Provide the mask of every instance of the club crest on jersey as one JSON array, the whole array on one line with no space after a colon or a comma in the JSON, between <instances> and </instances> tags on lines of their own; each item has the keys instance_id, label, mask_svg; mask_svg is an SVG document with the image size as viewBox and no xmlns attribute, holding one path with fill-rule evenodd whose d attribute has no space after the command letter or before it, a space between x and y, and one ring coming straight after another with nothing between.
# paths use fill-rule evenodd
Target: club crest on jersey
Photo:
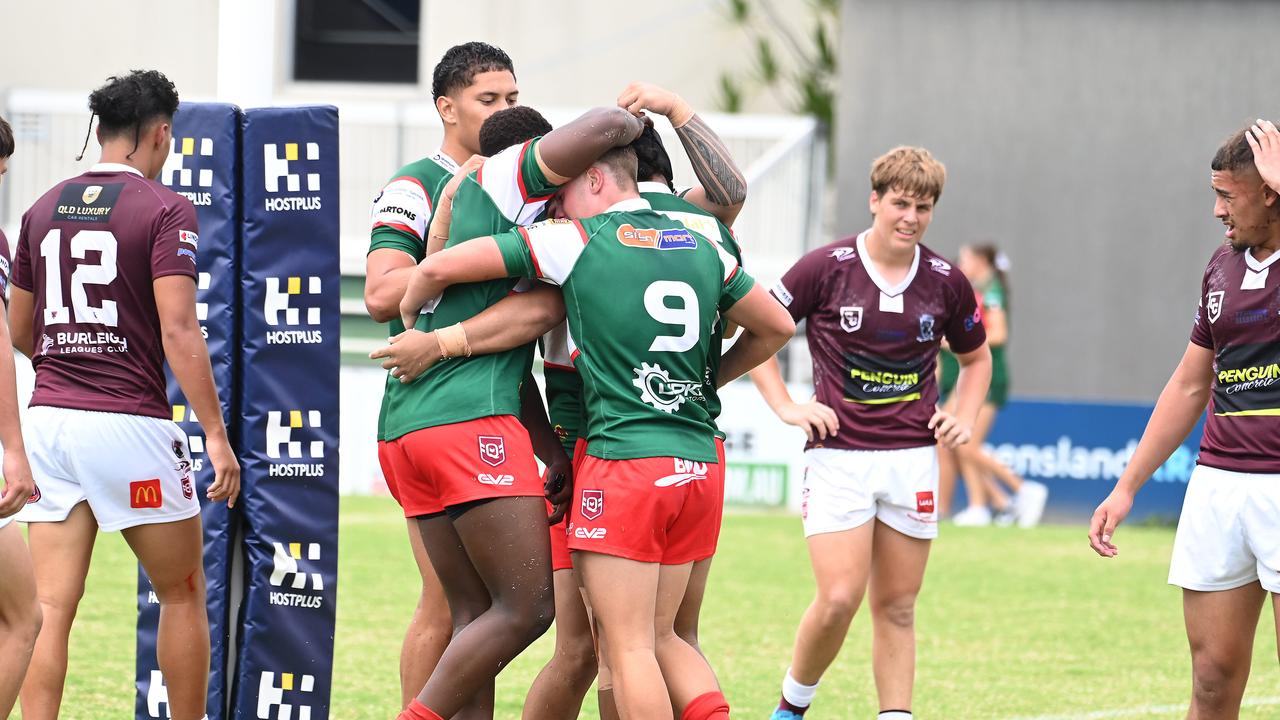
<instances>
[{"instance_id":1,"label":"club crest on jersey","mask_svg":"<svg viewBox=\"0 0 1280 720\"><path fill-rule=\"evenodd\" d=\"M863 316L863 308L860 306L845 306L840 308L840 327L847 333L851 333L859 330L862 324Z\"/></svg>"},{"instance_id":2,"label":"club crest on jersey","mask_svg":"<svg viewBox=\"0 0 1280 720\"><path fill-rule=\"evenodd\" d=\"M844 262L852 259L856 256L856 252L855 248L849 247L839 247L832 250L829 256L839 262Z\"/></svg>"},{"instance_id":3,"label":"club crest on jersey","mask_svg":"<svg viewBox=\"0 0 1280 720\"><path fill-rule=\"evenodd\" d=\"M668 371L657 364L642 363L641 369L634 369L636 376L632 384L639 389L642 401L663 412L674 413L685 402L691 398L702 399L702 383L698 381L672 380Z\"/></svg>"},{"instance_id":4,"label":"club crest on jersey","mask_svg":"<svg viewBox=\"0 0 1280 720\"><path fill-rule=\"evenodd\" d=\"M947 262L940 258L930 258L929 261L931 269L936 272L949 277L952 266Z\"/></svg>"},{"instance_id":5,"label":"club crest on jersey","mask_svg":"<svg viewBox=\"0 0 1280 720\"><path fill-rule=\"evenodd\" d=\"M1206 297L1206 303L1205 305L1210 323L1214 323L1220 317L1223 305L1225 291L1219 290L1208 293Z\"/></svg>"},{"instance_id":6,"label":"club crest on jersey","mask_svg":"<svg viewBox=\"0 0 1280 720\"><path fill-rule=\"evenodd\" d=\"M603 490L597 489L584 489L582 492L581 508L581 513L586 520L593 521L598 518L603 514L603 505L604 495Z\"/></svg>"},{"instance_id":7,"label":"club crest on jersey","mask_svg":"<svg viewBox=\"0 0 1280 720\"><path fill-rule=\"evenodd\" d=\"M504 438L500 436L478 436L479 450L480 459L488 465L496 467L505 462L505 451Z\"/></svg>"},{"instance_id":8,"label":"club crest on jersey","mask_svg":"<svg viewBox=\"0 0 1280 720\"><path fill-rule=\"evenodd\" d=\"M933 315L929 314L922 314L919 319L919 333L916 339L919 342L931 342L935 340L935 319Z\"/></svg>"},{"instance_id":9,"label":"club crest on jersey","mask_svg":"<svg viewBox=\"0 0 1280 720\"><path fill-rule=\"evenodd\" d=\"M697 247L697 242L693 235L685 228L658 229L648 228L636 228L629 224L624 224L617 228L616 234L620 243L627 246L662 250L685 249L693 249Z\"/></svg>"},{"instance_id":10,"label":"club crest on jersey","mask_svg":"<svg viewBox=\"0 0 1280 720\"><path fill-rule=\"evenodd\" d=\"M93 204L98 199L104 187L95 185L92 185L85 188L82 195L82 199L85 204Z\"/></svg>"}]
</instances>

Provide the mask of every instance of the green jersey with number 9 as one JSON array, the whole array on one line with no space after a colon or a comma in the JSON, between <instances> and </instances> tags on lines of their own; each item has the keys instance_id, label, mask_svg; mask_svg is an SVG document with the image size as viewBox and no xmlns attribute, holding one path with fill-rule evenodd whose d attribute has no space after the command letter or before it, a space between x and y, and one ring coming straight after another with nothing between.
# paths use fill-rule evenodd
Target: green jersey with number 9
<instances>
[{"instance_id":1,"label":"green jersey with number 9","mask_svg":"<svg viewBox=\"0 0 1280 720\"><path fill-rule=\"evenodd\" d=\"M653 211L649 203L637 197L617 203L604 213L577 221L551 220L494 236L510 275L550 280L562 286L566 306L572 359L583 380L589 456L613 460L666 456L711 463L717 459L703 387L715 318L747 294L754 282L718 244L690 230L677 221Z\"/></svg>"}]
</instances>

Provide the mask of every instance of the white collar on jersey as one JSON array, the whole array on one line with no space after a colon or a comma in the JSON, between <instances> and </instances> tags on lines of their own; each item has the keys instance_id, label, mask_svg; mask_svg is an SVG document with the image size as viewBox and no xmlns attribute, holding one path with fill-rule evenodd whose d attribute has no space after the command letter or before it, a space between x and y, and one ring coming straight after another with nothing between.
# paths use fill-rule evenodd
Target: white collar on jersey
<instances>
[{"instance_id":1,"label":"white collar on jersey","mask_svg":"<svg viewBox=\"0 0 1280 720\"><path fill-rule=\"evenodd\" d=\"M910 270L902 281L897 286L890 286L880 273L868 254L865 239L870 230L868 229L857 236L856 243L857 251L869 276L885 296L894 297L902 294L910 285L917 273L920 259L920 249L918 243L915 247L913 259Z\"/></svg>"},{"instance_id":2,"label":"white collar on jersey","mask_svg":"<svg viewBox=\"0 0 1280 720\"><path fill-rule=\"evenodd\" d=\"M1280 258L1280 252L1274 252L1264 261L1259 261L1254 258L1251 247L1245 254L1246 263L1249 269L1255 272L1260 272L1268 268Z\"/></svg>"},{"instance_id":3,"label":"white collar on jersey","mask_svg":"<svg viewBox=\"0 0 1280 720\"><path fill-rule=\"evenodd\" d=\"M459 163L446 153L445 153L442 148L439 148L430 156L433 161L440 165L451 173L456 173L460 167Z\"/></svg>"},{"instance_id":4,"label":"white collar on jersey","mask_svg":"<svg viewBox=\"0 0 1280 720\"><path fill-rule=\"evenodd\" d=\"M637 183L639 193L657 193L674 195L673 191L665 183L649 181Z\"/></svg>"},{"instance_id":5,"label":"white collar on jersey","mask_svg":"<svg viewBox=\"0 0 1280 720\"><path fill-rule=\"evenodd\" d=\"M90 168L88 172L99 173L106 173L125 172L134 174L143 177L143 173L136 168L125 164L115 163L97 163Z\"/></svg>"},{"instance_id":6,"label":"white collar on jersey","mask_svg":"<svg viewBox=\"0 0 1280 720\"><path fill-rule=\"evenodd\" d=\"M626 212L638 210L649 210L653 208L648 201L642 198L637 197L626 199L618 202L606 209L604 212Z\"/></svg>"}]
</instances>

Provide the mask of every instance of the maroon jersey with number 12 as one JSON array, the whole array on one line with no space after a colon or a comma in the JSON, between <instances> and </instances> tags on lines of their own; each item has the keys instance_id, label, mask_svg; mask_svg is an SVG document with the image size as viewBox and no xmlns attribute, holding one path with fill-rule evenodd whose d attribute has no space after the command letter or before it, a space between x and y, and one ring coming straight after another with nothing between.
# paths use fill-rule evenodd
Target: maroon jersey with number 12
<instances>
[{"instance_id":1,"label":"maroon jersey with number 12","mask_svg":"<svg viewBox=\"0 0 1280 720\"><path fill-rule=\"evenodd\" d=\"M806 447L875 450L899 449L937 444L928 424L939 399L934 369L941 342L945 336L954 352L965 353L978 349L987 338L973 288L961 272L928 248L918 245L912 267L901 283L891 287L867 258L864 234L841 240L808 253L789 270L771 291L797 321L806 320L817 400L836 410L840 426L836 436L809 442Z\"/></svg>"},{"instance_id":2,"label":"maroon jersey with number 12","mask_svg":"<svg viewBox=\"0 0 1280 720\"><path fill-rule=\"evenodd\" d=\"M31 404L171 418L163 369L164 352L153 288L153 279L170 275L196 276L197 222L192 202L125 165L99 164L80 176L61 182L43 195L24 215L14 260L13 285L33 294L33 364L37 375Z\"/></svg>"}]
</instances>

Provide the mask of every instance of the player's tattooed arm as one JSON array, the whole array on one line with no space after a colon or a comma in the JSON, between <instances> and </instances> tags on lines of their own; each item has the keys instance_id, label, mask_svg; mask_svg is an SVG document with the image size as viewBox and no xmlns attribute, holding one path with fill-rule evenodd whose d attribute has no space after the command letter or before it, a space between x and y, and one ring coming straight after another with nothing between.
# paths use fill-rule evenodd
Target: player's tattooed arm
<instances>
[{"instance_id":1,"label":"player's tattooed arm","mask_svg":"<svg viewBox=\"0 0 1280 720\"><path fill-rule=\"evenodd\" d=\"M618 99L618 104L633 113L647 110L667 117L684 147L700 185L694 188L686 195L686 199L713 214L726 225L732 225L745 202L747 191L747 182L720 137L696 114L688 103L677 94L650 83L636 82L626 87Z\"/></svg>"},{"instance_id":2,"label":"player's tattooed arm","mask_svg":"<svg viewBox=\"0 0 1280 720\"><path fill-rule=\"evenodd\" d=\"M13 353L8 336L8 325L2 305L0 307L0 441L3 445L3 492L0 496L0 518L15 514L22 508L34 490L34 483L26 454L20 427L16 382L16 371Z\"/></svg>"},{"instance_id":3,"label":"player's tattooed arm","mask_svg":"<svg viewBox=\"0 0 1280 720\"><path fill-rule=\"evenodd\" d=\"M195 310L196 286L194 278L186 275L169 275L156 278L152 284L165 357L182 391L204 430L206 451L215 471L215 478L206 493L211 501L227 500L228 507L233 507L240 490L240 466L230 445L206 344L200 329Z\"/></svg>"},{"instance_id":4,"label":"player's tattooed arm","mask_svg":"<svg viewBox=\"0 0 1280 720\"><path fill-rule=\"evenodd\" d=\"M1092 517L1089 534L1090 546L1102 557L1113 557L1119 552L1111 540L1117 526L1127 516L1137 492L1142 486L1184 441L1206 409L1212 389L1214 374L1214 351L1190 341L1183 357L1162 392L1135 451L1110 494L1098 507Z\"/></svg>"},{"instance_id":5,"label":"player's tattooed arm","mask_svg":"<svg viewBox=\"0 0 1280 720\"><path fill-rule=\"evenodd\" d=\"M470 355L492 354L529 344L564 321L565 309L560 289L541 283L530 291L511 295L461 323L464 338ZM390 344L371 353L370 358L383 360L380 365L403 383L412 382L435 363L444 358L443 348L436 333L409 330L390 339Z\"/></svg>"},{"instance_id":6,"label":"player's tattooed arm","mask_svg":"<svg viewBox=\"0 0 1280 720\"><path fill-rule=\"evenodd\" d=\"M535 147L536 160L547 179L557 185L562 185L586 170L601 156L613 148L629 145L643 130L643 120L619 107L600 107L588 111L576 119L546 134Z\"/></svg>"}]
</instances>

